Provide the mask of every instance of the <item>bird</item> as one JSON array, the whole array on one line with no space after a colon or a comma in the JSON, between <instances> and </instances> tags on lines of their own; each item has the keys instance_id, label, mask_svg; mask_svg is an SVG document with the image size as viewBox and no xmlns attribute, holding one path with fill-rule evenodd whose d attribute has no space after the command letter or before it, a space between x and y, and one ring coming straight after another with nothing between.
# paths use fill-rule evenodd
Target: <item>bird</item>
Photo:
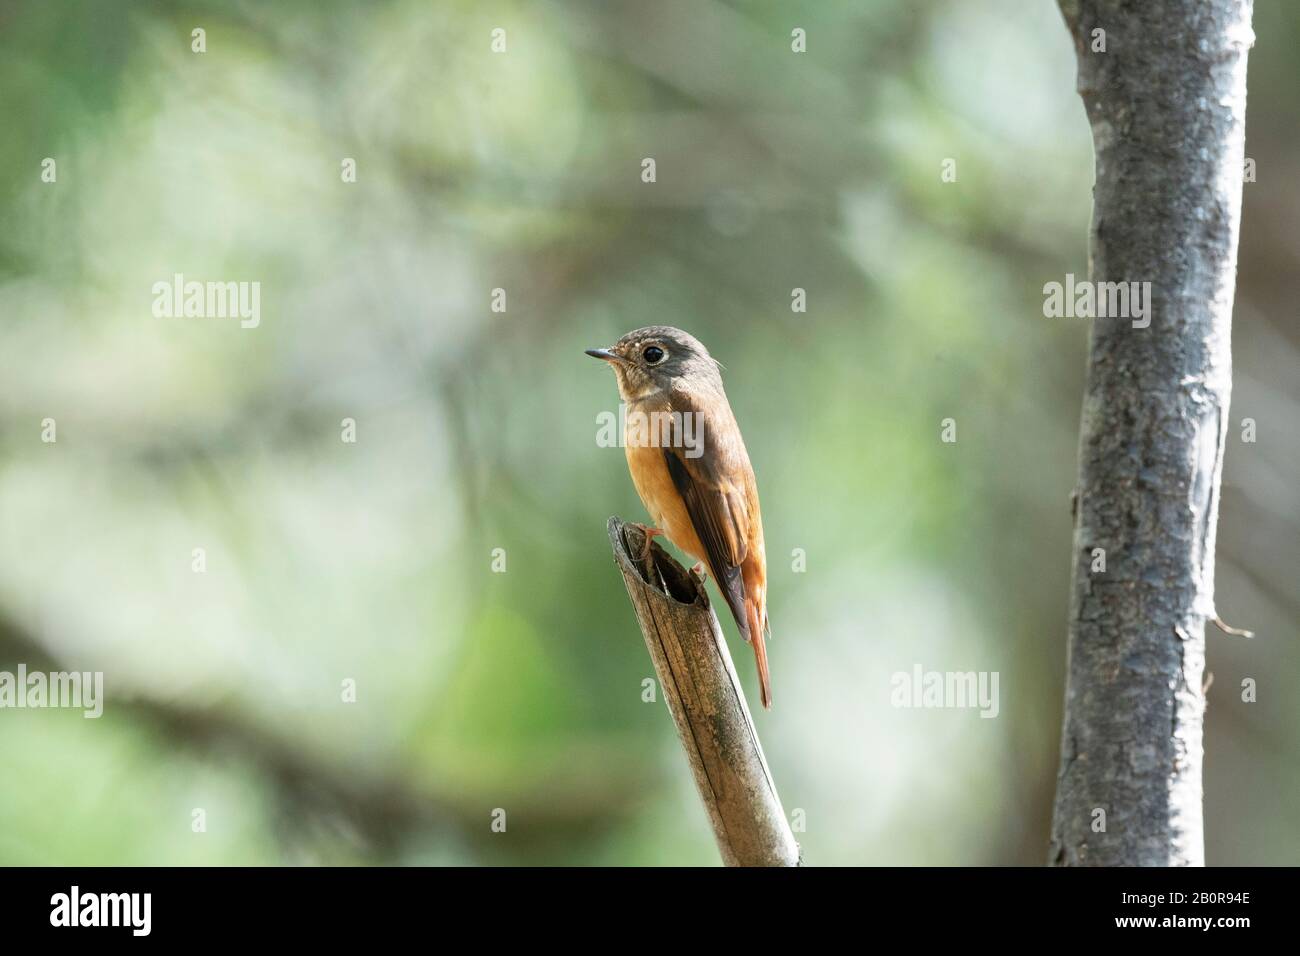
<instances>
[{"instance_id":1,"label":"bird","mask_svg":"<svg viewBox=\"0 0 1300 956\"><path fill-rule=\"evenodd\" d=\"M698 562L695 571L707 568L728 606L743 639L751 645L755 656L763 708L771 709L771 685L765 638L771 637L767 611L766 559L759 497L754 471L722 382L720 365L697 338L672 326L649 326L626 333L612 347L587 349L586 354L611 364L622 400L627 407L624 446L632 481L655 526L644 526L647 554L652 538L661 534Z\"/></svg>"}]
</instances>

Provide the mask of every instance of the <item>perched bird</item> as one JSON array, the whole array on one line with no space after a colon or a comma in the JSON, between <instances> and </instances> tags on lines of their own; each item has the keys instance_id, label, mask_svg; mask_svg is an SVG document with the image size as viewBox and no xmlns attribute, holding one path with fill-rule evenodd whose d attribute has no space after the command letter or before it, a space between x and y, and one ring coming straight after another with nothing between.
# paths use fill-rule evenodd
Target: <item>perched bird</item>
<instances>
[{"instance_id":1,"label":"perched bird","mask_svg":"<svg viewBox=\"0 0 1300 956\"><path fill-rule=\"evenodd\" d=\"M756 659L763 707L771 707L771 691L764 635L770 636L766 607L766 563L758 491L750 460L723 387L719 366L701 342L682 330L666 326L652 326L628 332L613 347L587 350L587 354L611 363L622 399L626 404L625 451L633 482L656 527L645 528L647 549L651 538L661 533L706 567L716 582L744 639L752 645Z\"/></svg>"}]
</instances>

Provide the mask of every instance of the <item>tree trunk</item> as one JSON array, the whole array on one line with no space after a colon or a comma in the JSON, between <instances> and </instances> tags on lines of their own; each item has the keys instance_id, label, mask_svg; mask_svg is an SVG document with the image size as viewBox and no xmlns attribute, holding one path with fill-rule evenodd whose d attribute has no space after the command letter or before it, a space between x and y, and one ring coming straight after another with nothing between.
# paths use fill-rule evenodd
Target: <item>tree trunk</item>
<instances>
[{"instance_id":1,"label":"tree trunk","mask_svg":"<svg viewBox=\"0 0 1300 956\"><path fill-rule=\"evenodd\" d=\"M1247 51L1252 43L1251 0L1060 0L1078 54L1078 86L1092 129L1096 156L1090 278L1095 282L1151 282L1148 318L1096 318L1093 325L1081 429L1065 713L1050 859L1056 865L1203 865L1202 802L1202 739L1205 624L1216 617L1213 594L1215 533L1231 384L1230 336L1243 175Z\"/></svg>"}]
</instances>

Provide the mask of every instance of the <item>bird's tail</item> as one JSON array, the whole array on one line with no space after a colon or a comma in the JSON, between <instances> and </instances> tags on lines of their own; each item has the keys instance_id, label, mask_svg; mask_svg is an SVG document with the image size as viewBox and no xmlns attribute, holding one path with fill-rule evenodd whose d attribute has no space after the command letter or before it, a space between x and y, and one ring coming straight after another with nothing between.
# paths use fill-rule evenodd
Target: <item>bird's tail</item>
<instances>
[{"instance_id":1,"label":"bird's tail","mask_svg":"<svg viewBox=\"0 0 1300 956\"><path fill-rule=\"evenodd\" d=\"M748 601L746 608L750 641L754 651L760 684L760 699L764 709L771 709L772 700L770 678L765 643L765 630L768 634L766 615L761 618L757 602Z\"/></svg>"}]
</instances>

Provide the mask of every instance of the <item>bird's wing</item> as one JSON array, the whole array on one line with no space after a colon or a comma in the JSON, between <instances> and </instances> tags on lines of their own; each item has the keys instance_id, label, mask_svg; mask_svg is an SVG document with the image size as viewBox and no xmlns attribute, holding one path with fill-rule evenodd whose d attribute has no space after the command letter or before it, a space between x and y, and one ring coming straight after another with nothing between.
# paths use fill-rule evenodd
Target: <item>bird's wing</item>
<instances>
[{"instance_id":1,"label":"bird's wing","mask_svg":"<svg viewBox=\"0 0 1300 956\"><path fill-rule=\"evenodd\" d=\"M751 639L741 567L747 555L750 526L746 481L752 481L750 466L734 420L705 420L696 450L683 447L683 442L675 439L664 451L669 473L684 503L694 529L705 550L709 567L745 639ZM676 393L673 399L674 411L701 413L701 409L689 397Z\"/></svg>"}]
</instances>

